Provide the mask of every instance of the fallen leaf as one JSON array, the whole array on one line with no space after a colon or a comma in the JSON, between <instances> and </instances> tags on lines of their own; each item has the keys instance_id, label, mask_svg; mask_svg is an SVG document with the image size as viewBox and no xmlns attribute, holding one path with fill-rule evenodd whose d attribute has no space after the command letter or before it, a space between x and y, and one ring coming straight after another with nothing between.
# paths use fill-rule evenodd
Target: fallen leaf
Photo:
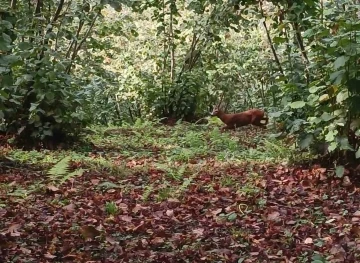
<instances>
[{"instance_id":1,"label":"fallen leaf","mask_svg":"<svg viewBox=\"0 0 360 263\"><path fill-rule=\"evenodd\" d=\"M221 213L223 209L222 208L218 208L218 209L211 211L211 215L212 214L215 216Z\"/></svg>"},{"instance_id":2,"label":"fallen leaf","mask_svg":"<svg viewBox=\"0 0 360 263\"><path fill-rule=\"evenodd\" d=\"M150 241L152 242L150 243L155 244L160 244L164 243L164 238L160 237L156 237Z\"/></svg>"},{"instance_id":3,"label":"fallen leaf","mask_svg":"<svg viewBox=\"0 0 360 263\"><path fill-rule=\"evenodd\" d=\"M313 239L308 237L308 239L307 237L304 241L305 244L312 244L313 243Z\"/></svg>"},{"instance_id":4,"label":"fallen leaf","mask_svg":"<svg viewBox=\"0 0 360 263\"><path fill-rule=\"evenodd\" d=\"M345 187L353 185L352 184L350 180L349 176L344 176L342 185Z\"/></svg>"},{"instance_id":5,"label":"fallen leaf","mask_svg":"<svg viewBox=\"0 0 360 263\"><path fill-rule=\"evenodd\" d=\"M15 237L16 236L20 236L20 232L17 231L21 228L21 225L19 224L15 224L11 225L8 229L8 232L10 235Z\"/></svg>"},{"instance_id":6,"label":"fallen leaf","mask_svg":"<svg viewBox=\"0 0 360 263\"><path fill-rule=\"evenodd\" d=\"M204 229L200 228L196 229L195 228L192 232L195 234L196 234L197 237L202 236L204 231Z\"/></svg>"},{"instance_id":7,"label":"fallen leaf","mask_svg":"<svg viewBox=\"0 0 360 263\"><path fill-rule=\"evenodd\" d=\"M28 248L21 247L20 250L25 254L31 254L31 250L27 249Z\"/></svg>"},{"instance_id":8,"label":"fallen leaf","mask_svg":"<svg viewBox=\"0 0 360 263\"><path fill-rule=\"evenodd\" d=\"M73 212L75 209L75 205L71 203L71 204L64 206L63 209L69 211L69 212Z\"/></svg>"},{"instance_id":9,"label":"fallen leaf","mask_svg":"<svg viewBox=\"0 0 360 263\"><path fill-rule=\"evenodd\" d=\"M59 188L58 188L53 185L48 185L47 188L49 191L54 192L58 192L59 190Z\"/></svg>"},{"instance_id":10,"label":"fallen leaf","mask_svg":"<svg viewBox=\"0 0 360 263\"><path fill-rule=\"evenodd\" d=\"M172 217L174 215L174 211L172 210L167 210L166 213L167 216Z\"/></svg>"},{"instance_id":11,"label":"fallen leaf","mask_svg":"<svg viewBox=\"0 0 360 263\"><path fill-rule=\"evenodd\" d=\"M114 238L110 236L106 236L106 241L112 245L119 244L119 242L117 242Z\"/></svg>"},{"instance_id":12,"label":"fallen leaf","mask_svg":"<svg viewBox=\"0 0 360 263\"><path fill-rule=\"evenodd\" d=\"M352 215L355 217L360 217L360 210L358 210Z\"/></svg>"},{"instance_id":13,"label":"fallen leaf","mask_svg":"<svg viewBox=\"0 0 360 263\"><path fill-rule=\"evenodd\" d=\"M98 179L91 179L91 183L95 186L99 184L100 180Z\"/></svg>"},{"instance_id":14,"label":"fallen leaf","mask_svg":"<svg viewBox=\"0 0 360 263\"><path fill-rule=\"evenodd\" d=\"M0 218L4 217L6 214L7 212L8 211L2 208L0 208Z\"/></svg>"},{"instance_id":15,"label":"fallen leaf","mask_svg":"<svg viewBox=\"0 0 360 263\"><path fill-rule=\"evenodd\" d=\"M133 218L127 215L123 215L118 217L123 221L127 222L131 222Z\"/></svg>"},{"instance_id":16,"label":"fallen leaf","mask_svg":"<svg viewBox=\"0 0 360 263\"><path fill-rule=\"evenodd\" d=\"M89 239L93 239L98 236L100 235L100 231L98 231L95 227L91 226L83 226L80 230L81 233L86 240Z\"/></svg>"},{"instance_id":17,"label":"fallen leaf","mask_svg":"<svg viewBox=\"0 0 360 263\"><path fill-rule=\"evenodd\" d=\"M279 218L280 214L279 212L275 211L271 213L270 213L267 218L267 219L271 221L275 221Z\"/></svg>"},{"instance_id":18,"label":"fallen leaf","mask_svg":"<svg viewBox=\"0 0 360 263\"><path fill-rule=\"evenodd\" d=\"M55 257L57 256L47 253L43 255L45 256L44 257L48 259L52 259L57 258Z\"/></svg>"}]
</instances>

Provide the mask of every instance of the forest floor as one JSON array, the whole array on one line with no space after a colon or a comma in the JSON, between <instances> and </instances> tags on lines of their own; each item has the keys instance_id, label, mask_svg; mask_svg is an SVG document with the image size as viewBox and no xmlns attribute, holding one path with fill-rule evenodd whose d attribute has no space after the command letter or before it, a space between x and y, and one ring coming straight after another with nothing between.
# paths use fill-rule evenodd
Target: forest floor
<instances>
[{"instance_id":1,"label":"forest floor","mask_svg":"<svg viewBox=\"0 0 360 263\"><path fill-rule=\"evenodd\" d=\"M232 262L313 262L360 262L360 192L354 185L345 183L334 175L334 170L316 165L306 166L294 165L291 161L303 158L292 147L269 137L267 131L253 128L244 128L237 131L221 133L216 126L182 124L172 127L143 123L130 128L120 128L115 135L104 136L101 128L94 129L95 133L87 136L95 144L95 149L83 146L70 151L24 151L7 147L2 148L3 160L0 167L0 262Z\"/></svg>"}]
</instances>

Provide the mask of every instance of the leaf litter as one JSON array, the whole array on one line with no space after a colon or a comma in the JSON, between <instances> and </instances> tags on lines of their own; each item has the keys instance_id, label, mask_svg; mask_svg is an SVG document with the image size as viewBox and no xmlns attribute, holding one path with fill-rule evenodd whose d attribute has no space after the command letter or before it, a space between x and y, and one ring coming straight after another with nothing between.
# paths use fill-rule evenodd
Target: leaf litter
<instances>
[{"instance_id":1,"label":"leaf litter","mask_svg":"<svg viewBox=\"0 0 360 263\"><path fill-rule=\"evenodd\" d=\"M12 195L13 189L7 189L6 194L1 187L0 230L0 262L248 262L358 262L360 258L360 193L354 184L343 185L342 179L329 177L330 170L318 165L310 167L291 166L286 164L247 162L227 164L216 159L213 155L194 162L178 162L187 164L187 169L180 180L167 176L168 172L157 168L155 163L162 156L131 158L126 167L133 172L121 179L107 172L89 169L80 176L60 186L46 183L22 198ZM26 186L39 179L38 173L31 170L20 175L15 169L2 169L1 185ZM109 203L113 203L117 209L111 210ZM115 164L120 157L112 158ZM137 169L146 163L145 169Z\"/></svg>"}]
</instances>

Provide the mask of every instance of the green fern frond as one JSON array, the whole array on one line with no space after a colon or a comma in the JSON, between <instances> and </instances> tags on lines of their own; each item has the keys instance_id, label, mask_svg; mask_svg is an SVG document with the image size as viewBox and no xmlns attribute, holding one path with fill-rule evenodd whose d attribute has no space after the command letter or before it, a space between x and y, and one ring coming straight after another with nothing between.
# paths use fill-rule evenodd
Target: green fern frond
<instances>
[{"instance_id":1,"label":"green fern frond","mask_svg":"<svg viewBox=\"0 0 360 263\"><path fill-rule=\"evenodd\" d=\"M71 156L67 156L62 159L49 170L48 173L50 176L51 177L60 177L65 175L69 172Z\"/></svg>"},{"instance_id":2,"label":"green fern frond","mask_svg":"<svg viewBox=\"0 0 360 263\"><path fill-rule=\"evenodd\" d=\"M80 168L81 169L79 169L67 174L61 179L60 184L60 185L67 181L68 180L72 179L71 178L83 175L84 170Z\"/></svg>"}]
</instances>

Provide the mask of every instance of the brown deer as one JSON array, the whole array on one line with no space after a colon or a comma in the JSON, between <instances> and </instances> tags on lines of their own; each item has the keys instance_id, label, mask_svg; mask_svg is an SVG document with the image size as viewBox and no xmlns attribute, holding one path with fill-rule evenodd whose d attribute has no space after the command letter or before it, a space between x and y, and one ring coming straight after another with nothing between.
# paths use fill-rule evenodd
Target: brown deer
<instances>
[{"instance_id":1,"label":"brown deer","mask_svg":"<svg viewBox=\"0 0 360 263\"><path fill-rule=\"evenodd\" d=\"M226 126L222 127L222 130L229 129L234 129L238 127L246 126L250 124L260 127L265 128L268 123L268 117L263 110L257 109L250 109L246 111L238 113L232 114L228 114L220 108L220 105L222 101L222 97L218 105L214 107L214 108L211 114L212 116L216 116L221 119L221 120Z\"/></svg>"}]
</instances>

